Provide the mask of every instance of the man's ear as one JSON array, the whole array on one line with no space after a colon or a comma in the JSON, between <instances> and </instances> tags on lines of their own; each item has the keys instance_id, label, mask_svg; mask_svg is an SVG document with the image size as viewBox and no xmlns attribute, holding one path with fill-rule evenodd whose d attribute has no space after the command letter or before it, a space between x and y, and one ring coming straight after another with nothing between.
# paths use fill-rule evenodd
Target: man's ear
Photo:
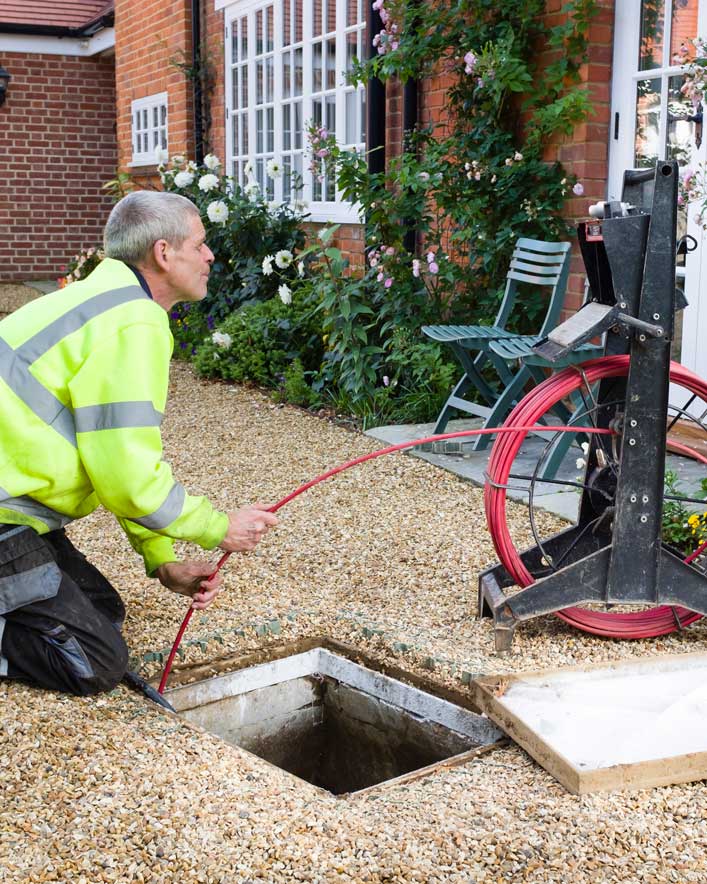
<instances>
[{"instance_id":1,"label":"man's ear","mask_svg":"<svg viewBox=\"0 0 707 884\"><path fill-rule=\"evenodd\" d=\"M151 252L151 256L157 269L167 272L169 269L169 244L165 239L161 239L154 242Z\"/></svg>"}]
</instances>

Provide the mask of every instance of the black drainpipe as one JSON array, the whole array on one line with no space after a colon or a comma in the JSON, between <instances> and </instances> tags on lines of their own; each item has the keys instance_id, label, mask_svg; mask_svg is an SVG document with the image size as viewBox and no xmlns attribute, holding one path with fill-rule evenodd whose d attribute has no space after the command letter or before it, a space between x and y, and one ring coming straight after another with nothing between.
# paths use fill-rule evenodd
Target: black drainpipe
<instances>
[{"instance_id":1,"label":"black drainpipe","mask_svg":"<svg viewBox=\"0 0 707 884\"><path fill-rule=\"evenodd\" d=\"M204 157L203 142L202 90L201 67L201 15L200 0L191 0L191 20L193 91L194 132L195 146L195 162L201 166Z\"/></svg>"},{"instance_id":2,"label":"black drainpipe","mask_svg":"<svg viewBox=\"0 0 707 884\"><path fill-rule=\"evenodd\" d=\"M367 132L366 147L368 158L368 174L376 174L385 170L386 131L385 127L386 107L385 85L377 78L372 78L367 84ZM377 50L373 43L374 36L383 29L383 24L378 11L373 8L373 0L368 5L368 37L369 57L377 56Z\"/></svg>"}]
</instances>

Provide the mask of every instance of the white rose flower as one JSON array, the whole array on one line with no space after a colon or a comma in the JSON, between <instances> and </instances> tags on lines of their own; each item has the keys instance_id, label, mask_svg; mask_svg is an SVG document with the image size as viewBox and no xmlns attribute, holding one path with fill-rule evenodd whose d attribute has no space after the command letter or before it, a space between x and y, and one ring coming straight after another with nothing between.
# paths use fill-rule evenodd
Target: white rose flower
<instances>
[{"instance_id":1,"label":"white rose flower","mask_svg":"<svg viewBox=\"0 0 707 884\"><path fill-rule=\"evenodd\" d=\"M275 258L271 255L264 256L262 263L262 271L264 275L271 275L273 272L272 264Z\"/></svg>"},{"instance_id":2,"label":"white rose flower","mask_svg":"<svg viewBox=\"0 0 707 884\"><path fill-rule=\"evenodd\" d=\"M280 162L274 159L272 159L266 163L266 171L269 177L276 179L281 177L283 173L283 168Z\"/></svg>"},{"instance_id":3,"label":"white rose flower","mask_svg":"<svg viewBox=\"0 0 707 884\"><path fill-rule=\"evenodd\" d=\"M254 171L254 166L252 161L248 160L245 165L243 170L245 175L248 176L252 175Z\"/></svg>"},{"instance_id":4,"label":"white rose flower","mask_svg":"<svg viewBox=\"0 0 707 884\"><path fill-rule=\"evenodd\" d=\"M220 165L220 161L216 155L212 154L207 154L204 158L203 163L206 168L213 170L217 169Z\"/></svg>"},{"instance_id":5,"label":"white rose flower","mask_svg":"<svg viewBox=\"0 0 707 884\"><path fill-rule=\"evenodd\" d=\"M176 165L182 165L186 160L185 156L180 155L176 155L172 157L172 163Z\"/></svg>"},{"instance_id":6,"label":"white rose flower","mask_svg":"<svg viewBox=\"0 0 707 884\"><path fill-rule=\"evenodd\" d=\"M197 166L195 162L191 160L187 162L187 170L193 172L197 171Z\"/></svg>"},{"instance_id":7,"label":"white rose flower","mask_svg":"<svg viewBox=\"0 0 707 884\"><path fill-rule=\"evenodd\" d=\"M217 346L226 349L230 347L232 343L232 337L227 333L222 333L218 331L214 331L212 335L212 342Z\"/></svg>"},{"instance_id":8,"label":"white rose flower","mask_svg":"<svg viewBox=\"0 0 707 884\"><path fill-rule=\"evenodd\" d=\"M260 191L260 187L256 181L251 181L245 186L244 191L246 195L251 199L256 199Z\"/></svg>"},{"instance_id":9,"label":"white rose flower","mask_svg":"<svg viewBox=\"0 0 707 884\"><path fill-rule=\"evenodd\" d=\"M226 221L229 215L229 211L226 205L223 201L219 200L210 203L207 208L207 217L214 223L221 223Z\"/></svg>"},{"instance_id":10,"label":"white rose flower","mask_svg":"<svg viewBox=\"0 0 707 884\"><path fill-rule=\"evenodd\" d=\"M169 159L169 155L167 150L162 148L157 148L155 151L155 160L158 165L162 165L166 163Z\"/></svg>"},{"instance_id":11,"label":"white rose flower","mask_svg":"<svg viewBox=\"0 0 707 884\"><path fill-rule=\"evenodd\" d=\"M218 187L218 177L213 174L206 174L201 177L198 183L199 189L203 192L208 192Z\"/></svg>"},{"instance_id":12,"label":"white rose flower","mask_svg":"<svg viewBox=\"0 0 707 884\"><path fill-rule=\"evenodd\" d=\"M175 175L174 180L175 185L180 188L186 187L192 184L194 180L194 176L191 172L187 171L180 171Z\"/></svg>"},{"instance_id":13,"label":"white rose flower","mask_svg":"<svg viewBox=\"0 0 707 884\"><path fill-rule=\"evenodd\" d=\"M287 249L278 251L275 255L275 263L279 269L285 269L290 266L293 260L293 253Z\"/></svg>"},{"instance_id":14,"label":"white rose flower","mask_svg":"<svg viewBox=\"0 0 707 884\"><path fill-rule=\"evenodd\" d=\"M303 261L299 261L297 265L297 272L299 277L304 277L305 271L305 265Z\"/></svg>"},{"instance_id":15,"label":"white rose flower","mask_svg":"<svg viewBox=\"0 0 707 884\"><path fill-rule=\"evenodd\" d=\"M292 300L291 289L285 284L281 284L278 289L278 294L283 304L290 305Z\"/></svg>"}]
</instances>

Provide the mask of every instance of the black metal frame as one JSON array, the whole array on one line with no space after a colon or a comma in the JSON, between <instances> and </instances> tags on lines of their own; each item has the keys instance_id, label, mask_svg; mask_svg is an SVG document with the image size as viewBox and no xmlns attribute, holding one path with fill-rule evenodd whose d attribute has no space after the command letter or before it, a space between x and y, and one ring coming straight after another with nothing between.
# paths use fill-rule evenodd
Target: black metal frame
<instances>
[{"instance_id":1,"label":"black metal frame","mask_svg":"<svg viewBox=\"0 0 707 884\"><path fill-rule=\"evenodd\" d=\"M642 208L606 204L603 222L584 222L579 229L580 243L595 305L590 324L578 314L538 344L538 352L550 359L555 352L558 356L612 324L607 334L606 355L630 353L629 377L602 380L597 395L597 425L617 428L621 435L619 465L615 497L597 505L597 495L584 486L577 525L555 535L520 555L529 571L541 572L545 556L571 548L564 566L510 597L502 591L515 582L500 563L484 571L479 578L479 617L493 616L497 650L509 650L517 624L523 621L575 605L590 603L620 604L679 605L707 615L707 576L685 563L661 542L662 505L667 427L670 355L676 306L675 275L678 169L676 163L659 162L655 169L624 174L624 200L635 200ZM601 469L599 444L592 441L588 455L587 476ZM626 402L621 413L616 401Z\"/></svg>"}]
</instances>

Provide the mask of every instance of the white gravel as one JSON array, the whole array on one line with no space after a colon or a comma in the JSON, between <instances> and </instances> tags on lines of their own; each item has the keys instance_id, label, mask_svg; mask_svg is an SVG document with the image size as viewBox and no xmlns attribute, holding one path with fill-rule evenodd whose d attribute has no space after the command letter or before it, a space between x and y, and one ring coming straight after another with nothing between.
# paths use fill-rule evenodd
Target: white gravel
<instances>
[{"instance_id":1,"label":"white gravel","mask_svg":"<svg viewBox=\"0 0 707 884\"><path fill-rule=\"evenodd\" d=\"M570 795L520 749L512 746L422 780L356 798L336 799L294 779L257 758L195 729L121 686L109 695L82 700L0 681L0 882L101 882L421 882L706 882L707 794L703 783L582 798ZM227 588L214 606L193 618L181 663L200 663L295 638L327 635L356 645L373 657L461 689L472 675L704 649L706 630L700 623L668 638L629 643L601 640L572 630L554 618L541 618L519 628L510 657L495 655L490 622L474 620L477 575L495 557L485 525L481 491L417 459L397 454L368 463L308 492L282 511L281 524L252 555L232 557L226 568ZM165 435L165 451L180 481L225 509L258 499L273 502L315 474L376 447L372 440L292 408L276 406L257 391L195 380L186 365L175 363ZM142 566L110 516L100 511L71 529L73 539L119 588L127 603L126 637L135 663L147 677L160 674L158 655L169 649L185 611L185 601L144 577ZM512 508L518 539L530 543L524 508ZM556 526L548 515L542 529L549 534Z\"/></svg>"}]
</instances>

